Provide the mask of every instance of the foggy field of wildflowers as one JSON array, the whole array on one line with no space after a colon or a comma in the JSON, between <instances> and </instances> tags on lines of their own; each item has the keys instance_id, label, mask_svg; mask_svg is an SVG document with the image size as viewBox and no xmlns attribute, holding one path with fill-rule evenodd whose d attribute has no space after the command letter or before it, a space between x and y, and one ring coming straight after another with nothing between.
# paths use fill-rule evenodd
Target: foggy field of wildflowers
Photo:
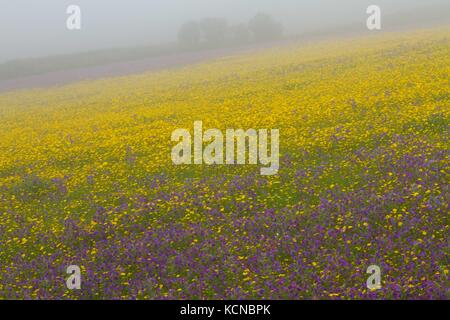
<instances>
[{"instance_id":1,"label":"foggy field of wildflowers","mask_svg":"<svg viewBox=\"0 0 450 320\"><path fill-rule=\"evenodd\" d=\"M78 83L63 87L12 92L0 95L0 298L53 299L392 299L448 299L449 255L449 191L450 37L449 29L431 29L422 31L275 48L256 53L238 55L172 70ZM258 166L174 166L170 158L172 130L190 127L198 119L210 128L276 128L280 130L280 168L277 176L260 176ZM82 290L66 289L66 267L79 264L82 271ZM366 268L378 264L382 271L382 288L373 292L366 288Z\"/></svg>"}]
</instances>

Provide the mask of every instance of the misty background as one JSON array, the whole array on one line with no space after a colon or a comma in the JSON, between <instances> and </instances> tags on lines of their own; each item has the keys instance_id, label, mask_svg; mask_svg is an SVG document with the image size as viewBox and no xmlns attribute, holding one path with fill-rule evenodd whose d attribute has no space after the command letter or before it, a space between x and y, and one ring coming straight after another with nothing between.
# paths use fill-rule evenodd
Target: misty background
<instances>
[{"instance_id":1,"label":"misty background","mask_svg":"<svg viewBox=\"0 0 450 320\"><path fill-rule=\"evenodd\" d=\"M80 52L111 48L121 48L161 44L176 41L181 26L188 21L199 20L206 17L225 18L230 25L246 23L258 13L263 12L282 24L285 36L325 30L345 25L360 24L363 29L367 18L366 8L373 3L381 7L383 16L398 13L405 12L413 24L425 8L448 15L449 2L448 0L271 0L83 0L0 0L0 63L10 60ZM73 4L80 6L82 11L82 30L70 31L66 29L67 7Z\"/></svg>"}]
</instances>

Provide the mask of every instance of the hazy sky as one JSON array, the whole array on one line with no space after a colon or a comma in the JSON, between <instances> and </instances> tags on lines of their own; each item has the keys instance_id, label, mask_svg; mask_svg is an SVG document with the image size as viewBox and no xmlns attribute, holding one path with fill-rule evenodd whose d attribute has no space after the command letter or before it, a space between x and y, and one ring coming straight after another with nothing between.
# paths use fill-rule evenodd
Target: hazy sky
<instances>
[{"instance_id":1,"label":"hazy sky","mask_svg":"<svg viewBox=\"0 0 450 320\"><path fill-rule=\"evenodd\" d=\"M16 58L39 56L61 53L67 53L113 47L122 47L165 42L175 40L179 25L188 20L209 17L226 17L230 23L246 21L258 12L267 12L284 24L287 33L295 33L358 21L364 23L366 16L365 10L369 4L377 4L381 6L384 14L420 7L448 3L448 0L0 0L0 62ZM66 26L66 8L72 4L80 5L82 12L82 31L67 31Z\"/></svg>"}]
</instances>

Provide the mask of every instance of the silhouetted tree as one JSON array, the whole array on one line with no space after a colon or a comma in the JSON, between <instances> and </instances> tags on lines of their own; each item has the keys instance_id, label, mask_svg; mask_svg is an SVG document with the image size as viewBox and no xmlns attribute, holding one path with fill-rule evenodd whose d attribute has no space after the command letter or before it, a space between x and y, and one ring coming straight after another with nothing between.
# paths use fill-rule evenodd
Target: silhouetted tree
<instances>
[{"instance_id":1,"label":"silhouetted tree","mask_svg":"<svg viewBox=\"0 0 450 320\"><path fill-rule=\"evenodd\" d=\"M256 41L260 41L277 39L281 37L283 29L281 23L277 22L270 16L263 13L259 13L249 21L249 28L253 35Z\"/></svg>"},{"instance_id":2,"label":"silhouetted tree","mask_svg":"<svg viewBox=\"0 0 450 320\"><path fill-rule=\"evenodd\" d=\"M215 46L223 44L225 40L228 27L228 23L225 19L215 18L205 18L200 23L201 29L205 42L209 45Z\"/></svg>"},{"instance_id":3,"label":"silhouetted tree","mask_svg":"<svg viewBox=\"0 0 450 320\"><path fill-rule=\"evenodd\" d=\"M229 37L231 38L231 42L237 44L244 44L250 42L252 36L250 31L247 25L245 24L239 24L237 25L231 26L229 29Z\"/></svg>"},{"instance_id":4,"label":"silhouetted tree","mask_svg":"<svg viewBox=\"0 0 450 320\"><path fill-rule=\"evenodd\" d=\"M190 48L198 46L201 40L201 29L199 23L194 21L190 21L182 25L178 33L178 38L179 42L182 46Z\"/></svg>"}]
</instances>

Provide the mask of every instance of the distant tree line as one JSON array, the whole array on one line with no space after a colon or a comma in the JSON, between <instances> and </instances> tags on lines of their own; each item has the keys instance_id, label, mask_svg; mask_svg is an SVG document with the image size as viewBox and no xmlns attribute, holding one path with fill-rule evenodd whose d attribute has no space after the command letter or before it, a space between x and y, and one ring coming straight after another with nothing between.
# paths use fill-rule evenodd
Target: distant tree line
<instances>
[{"instance_id":1,"label":"distant tree line","mask_svg":"<svg viewBox=\"0 0 450 320\"><path fill-rule=\"evenodd\" d=\"M229 25L226 19L218 18L206 18L200 21L190 21L183 24L178 33L178 43L184 48L214 47L218 47L226 45L236 45L257 42L269 41L281 38L283 32L283 28L281 24L265 13L260 13L255 16L247 23L243 23L235 25Z\"/></svg>"},{"instance_id":2,"label":"distant tree line","mask_svg":"<svg viewBox=\"0 0 450 320\"><path fill-rule=\"evenodd\" d=\"M133 48L116 48L44 57L13 60L0 64L0 81L32 75L37 75L49 72L89 67L124 61L137 60L146 58L163 56L191 50L198 50L231 46L274 40L281 38L283 29L282 25L266 14L260 13L255 16L246 23L231 25L225 19L217 18L208 18L198 21L191 21L184 24L180 29L178 35L178 43L171 43L145 46Z\"/></svg>"}]
</instances>

